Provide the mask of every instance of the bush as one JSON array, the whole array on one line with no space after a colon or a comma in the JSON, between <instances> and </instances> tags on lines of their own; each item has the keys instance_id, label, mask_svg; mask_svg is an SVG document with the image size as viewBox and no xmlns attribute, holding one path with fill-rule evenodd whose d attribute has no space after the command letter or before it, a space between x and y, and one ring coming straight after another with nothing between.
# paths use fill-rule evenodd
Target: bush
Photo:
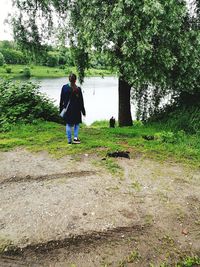
<instances>
[{"instance_id":1,"label":"bush","mask_svg":"<svg viewBox=\"0 0 200 267\"><path fill-rule=\"evenodd\" d=\"M6 73L10 74L12 72L12 68L11 67L7 67L6 68L5 67Z\"/></svg>"},{"instance_id":2,"label":"bush","mask_svg":"<svg viewBox=\"0 0 200 267\"><path fill-rule=\"evenodd\" d=\"M140 127L144 126L143 122L139 120L135 120L134 122L133 120L133 125L136 127Z\"/></svg>"},{"instance_id":3,"label":"bush","mask_svg":"<svg viewBox=\"0 0 200 267\"><path fill-rule=\"evenodd\" d=\"M156 116L150 118L148 122L156 122L156 121L166 125L166 128L169 128L174 130L175 131L183 130L187 133L193 134L200 133L200 105L198 96L196 100L198 102L196 103L195 104L194 100L192 105L182 105L178 106L174 105L170 106L170 105L165 107L165 109L160 111Z\"/></svg>"},{"instance_id":4,"label":"bush","mask_svg":"<svg viewBox=\"0 0 200 267\"><path fill-rule=\"evenodd\" d=\"M27 78L30 78L31 76L31 72L29 67L25 67L23 70L23 76Z\"/></svg>"},{"instance_id":5,"label":"bush","mask_svg":"<svg viewBox=\"0 0 200 267\"><path fill-rule=\"evenodd\" d=\"M0 80L0 126L1 130L8 130L9 125L20 122L21 123L31 123L35 120L39 119L43 119L49 121L60 122L60 118L58 114L58 109L54 106L53 102L38 90L39 86L36 84L30 82L26 83L14 82L6 80Z\"/></svg>"},{"instance_id":6,"label":"bush","mask_svg":"<svg viewBox=\"0 0 200 267\"><path fill-rule=\"evenodd\" d=\"M12 49L1 49L0 51L3 55L6 63L9 64L25 64L27 63L27 59L25 55L20 51Z\"/></svg>"},{"instance_id":7,"label":"bush","mask_svg":"<svg viewBox=\"0 0 200 267\"><path fill-rule=\"evenodd\" d=\"M164 143L179 143L183 142L186 138L186 135L184 131L182 129L181 131L175 132L176 133L169 131L163 131L155 134L155 139Z\"/></svg>"},{"instance_id":8,"label":"bush","mask_svg":"<svg viewBox=\"0 0 200 267\"><path fill-rule=\"evenodd\" d=\"M46 65L50 67L54 67L58 65L59 59L58 53L57 52L53 52L51 51L47 53L47 58Z\"/></svg>"},{"instance_id":9,"label":"bush","mask_svg":"<svg viewBox=\"0 0 200 267\"><path fill-rule=\"evenodd\" d=\"M0 52L0 66L3 66L4 64L4 60L5 62L3 54Z\"/></svg>"},{"instance_id":10,"label":"bush","mask_svg":"<svg viewBox=\"0 0 200 267\"><path fill-rule=\"evenodd\" d=\"M66 64L66 59L65 55L63 55L59 54L59 59L58 64L63 66L64 65Z\"/></svg>"},{"instance_id":11,"label":"bush","mask_svg":"<svg viewBox=\"0 0 200 267\"><path fill-rule=\"evenodd\" d=\"M63 69L64 71L65 67L66 66L62 65L58 67L60 68L58 69Z\"/></svg>"}]
</instances>

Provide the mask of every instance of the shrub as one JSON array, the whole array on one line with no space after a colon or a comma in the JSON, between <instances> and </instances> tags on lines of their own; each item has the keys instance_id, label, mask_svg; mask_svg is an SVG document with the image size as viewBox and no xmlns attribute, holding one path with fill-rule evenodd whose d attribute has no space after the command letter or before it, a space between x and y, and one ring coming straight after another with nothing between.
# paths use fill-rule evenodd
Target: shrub
<instances>
[{"instance_id":1,"label":"shrub","mask_svg":"<svg viewBox=\"0 0 200 267\"><path fill-rule=\"evenodd\" d=\"M5 69L8 74L10 74L12 72L12 68L10 67L6 67Z\"/></svg>"},{"instance_id":2,"label":"shrub","mask_svg":"<svg viewBox=\"0 0 200 267\"><path fill-rule=\"evenodd\" d=\"M175 142L174 133L169 131L162 131L164 132L160 132L155 134L155 138L159 141L169 143L173 143Z\"/></svg>"},{"instance_id":3,"label":"shrub","mask_svg":"<svg viewBox=\"0 0 200 267\"><path fill-rule=\"evenodd\" d=\"M4 64L4 57L2 53L0 51L0 66L3 66Z\"/></svg>"},{"instance_id":4,"label":"shrub","mask_svg":"<svg viewBox=\"0 0 200 267\"><path fill-rule=\"evenodd\" d=\"M59 59L58 54L57 52L53 52L51 51L47 53L47 60L46 65L50 67L54 67L58 65Z\"/></svg>"},{"instance_id":5,"label":"shrub","mask_svg":"<svg viewBox=\"0 0 200 267\"><path fill-rule=\"evenodd\" d=\"M158 121L166 125L166 128L170 128L174 130L174 131L183 130L187 133L194 134L199 133L200 131L200 108L199 97L196 97L197 104L194 100L193 105L181 105L177 107L176 105L168 106L163 110L162 109L158 115L149 119L149 122Z\"/></svg>"},{"instance_id":6,"label":"shrub","mask_svg":"<svg viewBox=\"0 0 200 267\"><path fill-rule=\"evenodd\" d=\"M24 83L8 81L9 80L0 80L0 126L1 130L6 130L10 127L7 125L20 122L23 123L30 123L38 119L42 119L50 121L60 122L60 120L57 107L54 106L53 102L49 99L43 94L39 92L38 85L30 82Z\"/></svg>"},{"instance_id":7,"label":"shrub","mask_svg":"<svg viewBox=\"0 0 200 267\"><path fill-rule=\"evenodd\" d=\"M60 67L59 65L59 69L63 69L64 70L65 69L65 65L61 65Z\"/></svg>"},{"instance_id":8,"label":"shrub","mask_svg":"<svg viewBox=\"0 0 200 267\"><path fill-rule=\"evenodd\" d=\"M65 55L61 55L60 53L59 58L58 64L63 66L64 65L66 64L66 59Z\"/></svg>"},{"instance_id":9,"label":"shrub","mask_svg":"<svg viewBox=\"0 0 200 267\"><path fill-rule=\"evenodd\" d=\"M134 122L133 120L133 125L136 127L142 127L143 126L143 122L139 120L135 120Z\"/></svg>"},{"instance_id":10,"label":"shrub","mask_svg":"<svg viewBox=\"0 0 200 267\"><path fill-rule=\"evenodd\" d=\"M6 63L9 64L23 64L27 63L27 59L25 55L20 51L12 49L1 49L0 51L3 55Z\"/></svg>"},{"instance_id":11,"label":"shrub","mask_svg":"<svg viewBox=\"0 0 200 267\"><path fill-rule=\"evenodd\" d=\"M27 78L30 78L31 76L31 72L29 67L25 67L23 70L23 76Z\"/></svg>"},{"instance_id":12,"label":"shrub","mask_svg":"<svg viewBox=\"0 0 200 267\"><path fill-rule=\"evenodd\" d=\"M164 143L179 143L184 141L185 138L186 140L186 135L184 131L182 129L181 131L175 132L176 133L169 131L163 131L155 134L155 139Z\"/></svg>"}]
</instances>

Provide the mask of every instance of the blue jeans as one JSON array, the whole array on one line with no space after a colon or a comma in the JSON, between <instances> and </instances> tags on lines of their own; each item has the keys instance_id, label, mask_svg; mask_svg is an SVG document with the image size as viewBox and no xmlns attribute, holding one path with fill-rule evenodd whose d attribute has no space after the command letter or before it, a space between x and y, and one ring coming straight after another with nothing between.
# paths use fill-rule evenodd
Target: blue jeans
<instances>
[{"instance_id":1,"label":"blue jeans","mask_svg":"<svg viewBox=\"0 0 200 267\"><path fill-rule=\"evenodd\" d=\"M66 124L66 133L68 140L68 142L71 142L72 140L72 128L74 125L74 138L78 138L79 126L79 124L72 125L68 124Z\"/></svg>"}]
</instances>

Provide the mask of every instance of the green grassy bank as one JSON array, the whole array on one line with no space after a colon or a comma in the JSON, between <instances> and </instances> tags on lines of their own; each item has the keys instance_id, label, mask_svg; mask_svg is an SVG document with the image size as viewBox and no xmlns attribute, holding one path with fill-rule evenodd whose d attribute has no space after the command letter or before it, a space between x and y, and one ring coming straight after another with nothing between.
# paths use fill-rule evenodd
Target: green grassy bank
<instances>
[{"instance_id":1,"label":"green grassy bank","mask_svg":"<svg viewBox=\"0 0 200 267\"><path fill-rule=\"evenodd\" d=\"M53 67L41 66L31 65L27 67L30 67L31 77L46 78L55 78L64 77L68 76L70 72L75 72L76 74L76 70L75 67L66 67L63 69L59 67ZM6 67L1 65L0 70L0 77L3 78L23 78L23 74L22 73L23 69L28 66L23 65L6 65ZM107 70L94 69L90 69L86 71L86 76L109 76L114 75L111 71ZM11 68L11 73L7 73L7 68Z\"/></svg>"},{"instance_id":2,"label":"green grassy bank","mask_svg":"<svg viewBox=\"0 0 200 267\"><path fill-rule=\"evenodd\" d=\"M170 129L166 129L164 125L160 124L153 124L144 126L137 122L136 121L132 127L116 128L108 128L108 122L98 122L89 127L83 125L80 130L80 138L83 142L79 145L68 145L65 135L65 126L56 123L39 121L31 125L19 125L13 126L9 132L3 133L0 134L0 151L7 151L19 147L24 147L29 149L32 151L40 151L45 150L56 157L60 157L71 154L92 153L97 153L104 157L108 151L125 150L130 152L132 157L139 155L150 158L155 158L159 160L168 160L172 162L182 162L193 166L200 167L200 134L188 135L184 131L174 132ZM146 136L155 138L152 140L148 140L144 139Z\"/></svg>"}]
</instances>

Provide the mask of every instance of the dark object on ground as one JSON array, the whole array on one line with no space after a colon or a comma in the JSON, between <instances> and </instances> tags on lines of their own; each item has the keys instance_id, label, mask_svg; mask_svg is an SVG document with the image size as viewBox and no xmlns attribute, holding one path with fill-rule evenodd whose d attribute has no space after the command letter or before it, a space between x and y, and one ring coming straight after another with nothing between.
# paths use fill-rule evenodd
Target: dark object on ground
<instances>
[{"instance_id":1,"label":"dark object on ground","mask_svg":"<svg viewBox=\"0 0 200 267\"><path fill-rule=\"evenodd\" d=\"M142 138L146 140L150 141L155 139L155 137L150 135L142 135Z\"/></svg>"},{"instance_id":2,"label":"dark object on ground","mask_svg":"<svg viewBox=\"0 0 200 267\"><path fill-rule=\"evenodd\" d=\"M112 116L109 122L110 128L115 128L115 118Z\"/></svg>"},{"instance_id":3,"label":"dark object on ground","mask_svg":"<svg viewBox=\"0 0 200 267\"><path fill-rule=\"evenodd\" d=\"M116 157L114 158L118 157L122 157L130 159L129 153L131 152L128 151L118 151L114 152L108 152L107 155L109 157Z\"/></svg>"}]
</instances>

